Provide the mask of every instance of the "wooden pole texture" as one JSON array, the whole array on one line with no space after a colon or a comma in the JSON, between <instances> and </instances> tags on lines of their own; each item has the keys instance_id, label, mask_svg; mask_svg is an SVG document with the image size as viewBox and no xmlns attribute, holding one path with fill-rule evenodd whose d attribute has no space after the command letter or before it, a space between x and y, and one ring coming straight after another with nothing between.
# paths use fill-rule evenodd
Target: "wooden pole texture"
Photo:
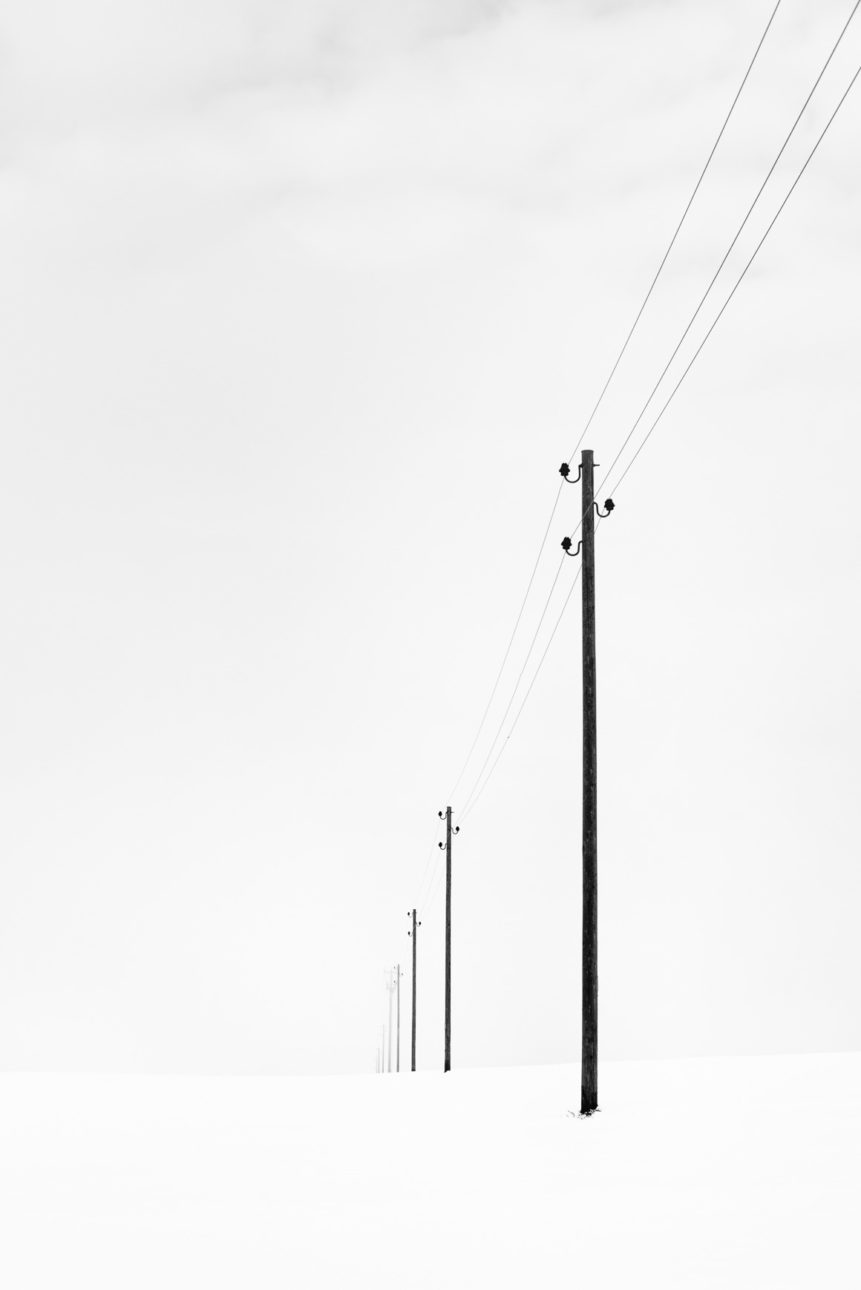
<instances>
[{"instance_id":1,"label":"wooden pole texture","mask_svg":"<svg viewBox=\"0 0 861 1290\"><path fill-rule=\"evenodd\" d=\"M583 450L581 462L582 482L582 636L583 714L582 900L582 1033L581 1056L581 1114L592 1114L598 1106L598 983L597 960L598 949L597 892L597 750L594 519L594 464L592 450Z\"/></svg>"}]
</instances>

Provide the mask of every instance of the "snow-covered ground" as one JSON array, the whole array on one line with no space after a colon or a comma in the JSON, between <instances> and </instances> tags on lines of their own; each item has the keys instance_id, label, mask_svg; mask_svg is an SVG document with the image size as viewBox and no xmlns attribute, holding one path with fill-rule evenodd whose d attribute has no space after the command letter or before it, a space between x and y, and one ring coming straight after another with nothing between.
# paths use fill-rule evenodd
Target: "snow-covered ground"
<instances>
[{"instance_id":1,"label":"snow-covered ground","mask_svg":"<svg viewBox=\"0 0 861 1290\"><path fill-rule=\"evenodd\" d=\"M0 1285L12 1290L40 1287L134 1288L297 1287L627 1287L861 1287L861 1055L603 1064L600 1114L578 1119L578 1070L568 1066L357 1078L175 1078L6 1075L0 1078Z\"/></svg>"}]
</instances>

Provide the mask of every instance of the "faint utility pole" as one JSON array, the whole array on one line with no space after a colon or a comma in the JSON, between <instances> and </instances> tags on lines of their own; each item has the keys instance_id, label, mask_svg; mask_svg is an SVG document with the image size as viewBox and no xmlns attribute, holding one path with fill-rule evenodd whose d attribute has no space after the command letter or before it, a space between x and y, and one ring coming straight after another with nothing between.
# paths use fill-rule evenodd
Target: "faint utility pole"
<instances>
[{"instance_id":1,"label":"faint utility pole","mask_svg":"<svg viewBox=\"0 0 861 1290\"><path fill-rule=\"evenodd\" d=\"M439 817L446 820L446 844L438 843L441 850L445 845L446 857L446 906L445 929L445 1025L444 1048L444 1072L449 1072L451 1068L451 892L452 870L452 835L459 833L459 826L452 830L452 809L449 805L444 813L439 811Z\"/></svg>"},{"instance_id":2,"label":"faint utility pole","mask_svg":"<svg viewBox=\"0 0 861 1290\"><path fill-rule=\"evenodd\" d=\"M597 845L597 736L594 536L595 532L594 461L592 450L583 449L580 468L582 512L581 527L582 567L582 686L583 692L582 819L582 978L581 1049L581 1114L588 1115L598 1109L598 971ZM615 506L609 498L601 515L609 515ZM562 544L567 553L573 554L569 537ZM563 465L560 472L568 480L568 465Z\"/></svg>"},{"instance_id":3,"label":"faint utility pole","mask_svg":"<svg viewBox=\"0 0 861 1290\"><path fill-rule=\"evenodd\" d=\"M386 986L388 993L388 1053L387 1068L389 1074L392 1070L392 999L394 988L393 972L389 971Z\"/></svg>"},{"instance_id":4,"label":"faint utility pole","mask_svg":"<svg viewBox=\"0 0 861 1290\"><path fill-rule=\"evenodd\" d=\"M395 968L396 992L397 999L396 1014L397 1019L396 1030L396 1073L400 1072L400 983L402 974L401 965L397 964Z\"/></svg>"},{"instance_id":5,"label":"faint utility pole","mask_svg":"<svg viewBox=\"0 0 861 1290\"><path fill-rule=\"evenodd\" d=\"M416 985L417 957L417 928L421 926L421 922L417 920L415 908L411 912L412 927L407 933L412 939L412 1001L411 1024L411 1071L416 1072L416 1001L417 989Z\"/></svg>"}]
</instances>

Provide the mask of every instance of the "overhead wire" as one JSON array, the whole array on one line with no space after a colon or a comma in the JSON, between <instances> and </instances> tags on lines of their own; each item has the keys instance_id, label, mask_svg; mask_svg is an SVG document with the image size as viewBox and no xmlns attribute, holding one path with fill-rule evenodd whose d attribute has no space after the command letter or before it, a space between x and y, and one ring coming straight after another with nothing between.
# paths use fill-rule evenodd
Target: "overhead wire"
<instances>
[{"instance_id":1,"label":"overhead wire","mask_svg":"<svg viewBox=\"0 0 861 1290\"><path fill-rule=\"evenodd\" d=\"M437 843L439 838L440 828L440 821L438 817L435 821L434 830L425 863L422 877L417 890L415 902L417 910L421 908L426 899L425 893L432 885L436 876L436 871L439 854Z\"/></svg>"},{"instance_id":2,"label":"overhead wire","mask_svg":"<svg viewBox=\"0 0 861 1290\"><path fill-rule=\"evenodd\" d=\"M685 207L643 300L589 417L568 459L570 465L600 407L609 386L634 333L672 250L729 122L782 1L777 0L755 49L752 57Z\"/></svg>"},{"instance_id":3,"label":"overhead wire","mask_svg":"<svg viewBox=\"0 0 861 1290\"><path fill-rule=\"evenodd\" d=\"M471 802L461 815L461 823L465 822L468 816L476 806L488 784L505 749L514 732L546 658L553 640L560 625L566 609L582 572L582 562L578 567L557 619L549 636L534 673L509 730L496 755L481 786L475 794Z\"/></svg>"},{"instance_id":4,"label":"overhead wire","mask_svg":"<svg viewBox=\"0 0 861 1290\"><path fill-rule=\"evenodd\" d=\"M855 0L853 7L831 50L804 101L765 176L708 285L638 415L597 487L601 489L606 485L612 472L634 434L701 311L729 257L737 243L796 130L811 100L835 54L860 4L861 0Z\"/></svg>"},{"instance_id":5,"label":"overhead wire","mask_svg":"<svg viewBox=\"0 0 861 1290\"><path fill-rule=\"evenodd\" d=\"M842 94L724 301L646 433L615 483L615 492L621 487L682 385L749 271L861 74L860 64ZM461 823L465 822L481 799L516 729L542 669L582 572L582 561L578 567L528 685L505 737L487 768L500 732L496 736L461 815ZM530 592L561 493L560 486L508 647L477 734L458 780L458 787L484 726ZM730 247L731 251L834 54L861 1L856 0L848 19L794 124ZM561 571L561 565L553 583L502 721L504 725L535 645ZM648 399L640 416L602 478L598 488L605 486L665 375L668 364ZM436 893L443 868L441 864L433 872L424 905L429 906ZM425 883L433 856L433 848L426 861L421 886ZM684 341L704 302L704 297L682 336ZM708 287L706 297L714 284L717 273ZM726 255L718 270L719 274L726 260ZM678 353L681 341L671 359ZM599 515L596 531L602 521Z\"/></svg>"},{"instance_id":6,"label":"overhead wire","mask_svg":"<svg viewBox=\"0 0 861 1290\"><path fill-rule=\"evenodd\" d=\"M460 818L463 819L480 793L479 784L495 749L518 690L530 658L535 647L557 583L562 569L566 562L567 556L563 554L555 577L549 591L540 617L507 705L498 726L492 743L462 809ZM579 569L575 576L564 603L566 606L579 576ZM555 635L559 619L552 632L550 639ZM498 755L492 764L491 772L499 759ZM527 692L531 691L535 678L534 676ZM546 654L546 650L539 664L538 671ZM512 730L516 724L519 714L512 726ZM582 515L579 527L582 522Z\"/></svg>"},{"instance_id":7,"label":"overhead wire","mask_svg":"<svg viewBox=\"0 0 861 1290\"><path fill-rule=\"evenodd\" d=\"M476 787L493 753L507 717L515 698L521 681L530 659L552 599L553 594L564 566L566 558L564 554L558 566L540 616L516 680L511 694L483 763L461 810L461 815L466 811Z\"/></svg>"},{"instance_id":8,"label":"overhead wire","mask_svg":"<svg viewBox=\"0 0 861 1290\"><path fill-rule=\"evenodd\" d=\"M861 0L855 0L851 11L780 148L708 285L683 331L681 336L618 451L596 487L596 492L604 489L608 484L610 476L635 432L704 305L739 238L792 137L859 7ZM579 521L569 536L573 539L581 527Z\"/></svg>"},{"instance_id":9,"label":"overhead wire","mask_svg":"<svg viewBox=\"0 0 861 1290\"><path fill-rule=\"evenodd\" d=\"M435 876L434 881L428 891L424 904L425 913L430 908L434 897L439 886L439 879L444 870L444 867L441 863L439 867L435 872Z\"/></svg>"},{"instance_id":10,"label":"overhead wire","mask_svg":"<svg viewBox=\"0 0 861 1290\"><path fill-rule=\"evenodd\" d=\"M452 801L462 780L484 727L514 642L546 543L552 522L556 512L564 481L560 481L540 545L512 631L489 697L474 738L454 785L448 795L448 804Z\"/></svg>"},{"instance_id":11,"label":"overhead wire","mask_svg":"<svg viewBox=\"0 0 861 1290\"><path fill-rule=\"evenodd\" d=\"M652 295L728 125L782 1L777 0L774 6L741 81L661 260L596 401L569 459L569 464L589 430ZM477 729L456 780L448 796L449 803L453 799L468 767L485 726L515 641L561 496L564 480L558 487L524 594L511 633ZM550 595L541 616L546 613Z\"/></svg>"},{"instance_id":12,"label":"overhead wire","mask_svg":"<svg viewBox=\"0 0 861 1290\"><path fill-rule=\"evenodd\" d=\"M861 73L861 65L859 65L812 147L752 254L746 263L730 292L663 406L617 482L614 491L618 490L694 364L750 268L821 144L830 127ZM461 824L465 821L483 794L519 721L553 641L582 570L581 563L563 604L511 726L492 763L484 780L461 815ZM599 515L596 530L602 520Z\"/></svg>"},{"instance_id":13,"label":"overhead wire","mask_svg":"<svg viewBox=\"0 0 861 1290\"><path fill-rule=\"evenodd\" d=\"M437 851L434 859L434 863L429 874L429 880L424 891L419 896L416 902L416 907L419 912L428 906L430 894L438 879L439 863L439 852Z\"/></svg>"},{"instance_id":14,"label":"overhead wire","mask_svg":"<svg viewBox=\"0 0 861 1290\"><path fill-rule=\"evenodd\" d=\"M642 451L715 328L754 261L792 194L861 73L861 65L859 65L779 206L716 316L712 322L669 396L615 485L616 492Z\"/></svg>"},{"instance_id":15,"label":"overhead wire","mask_svg":"<svg viewBox=\"0 0 861 1290\"><path fill-rule=\"evenodd\" d=\"M856 70L722 305L646 433L615 484L616 491L624 482L673 400L757 257L861 73L861 65ZM857 0L785 141L661 376L608 469L604 474L598 488L604 488L691 328L780 159L861 2ZM520 721L582 572L582 564L579 565L531 678L504 739L487 767L501 731L498 731L461 814L461 822L464 822L481 799ZM571 456L572 460L598 409L652 292L780 4L776 4L726 119L658 270L584 430ZM449 799L459 786L484 728L516 636L547 540L563 487L560 484L506 650L476 734ZM500 729L503 727L535 646L562 568L558 569L503 717ZM427 907L435 896L443 866L434 867L424 903ZM433 857L433 852L428 856L420 886L424 886Z\"/></svg>"}]
</instances>

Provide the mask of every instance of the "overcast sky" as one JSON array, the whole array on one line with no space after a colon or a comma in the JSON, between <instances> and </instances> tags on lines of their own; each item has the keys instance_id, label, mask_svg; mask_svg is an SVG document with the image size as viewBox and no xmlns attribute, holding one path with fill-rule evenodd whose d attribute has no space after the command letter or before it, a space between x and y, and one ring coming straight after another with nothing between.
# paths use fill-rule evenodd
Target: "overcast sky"
<instances>
[{"instance_id":1,"label":"overcast sky","mask_svg":"<svg viewBox=\"0 0 861 1290\"><path fill-rule=\"evenodd\" d=\"M573 449L771 12L774 0L343 0L4 1L0 26L0 590L3 806L0 857L0 1066L280 1072L371 1069L384 1009L383 969L409 956L406 910L420 903L419 1065L442 1065L442 907L433 830L480 720L557 490L559 464ZM858 578L861 89L855 88L707 347L625 482L597 543L601 1045L608 1057L857 1048L861 793ZM573 1061L579 1053L579 600L574 596L510 744L456 844L453 1063ZM785 0L633 344L585 442L609 465L735 230L851 8L850 0ZM861 59L861 16L856 18L719 285L713 316ZM527 614L485 733L494 733L577 510L572 488L556 514ZM455 819L488 748L483 740L454 801Z\"/></svg>"}]
</instances>

